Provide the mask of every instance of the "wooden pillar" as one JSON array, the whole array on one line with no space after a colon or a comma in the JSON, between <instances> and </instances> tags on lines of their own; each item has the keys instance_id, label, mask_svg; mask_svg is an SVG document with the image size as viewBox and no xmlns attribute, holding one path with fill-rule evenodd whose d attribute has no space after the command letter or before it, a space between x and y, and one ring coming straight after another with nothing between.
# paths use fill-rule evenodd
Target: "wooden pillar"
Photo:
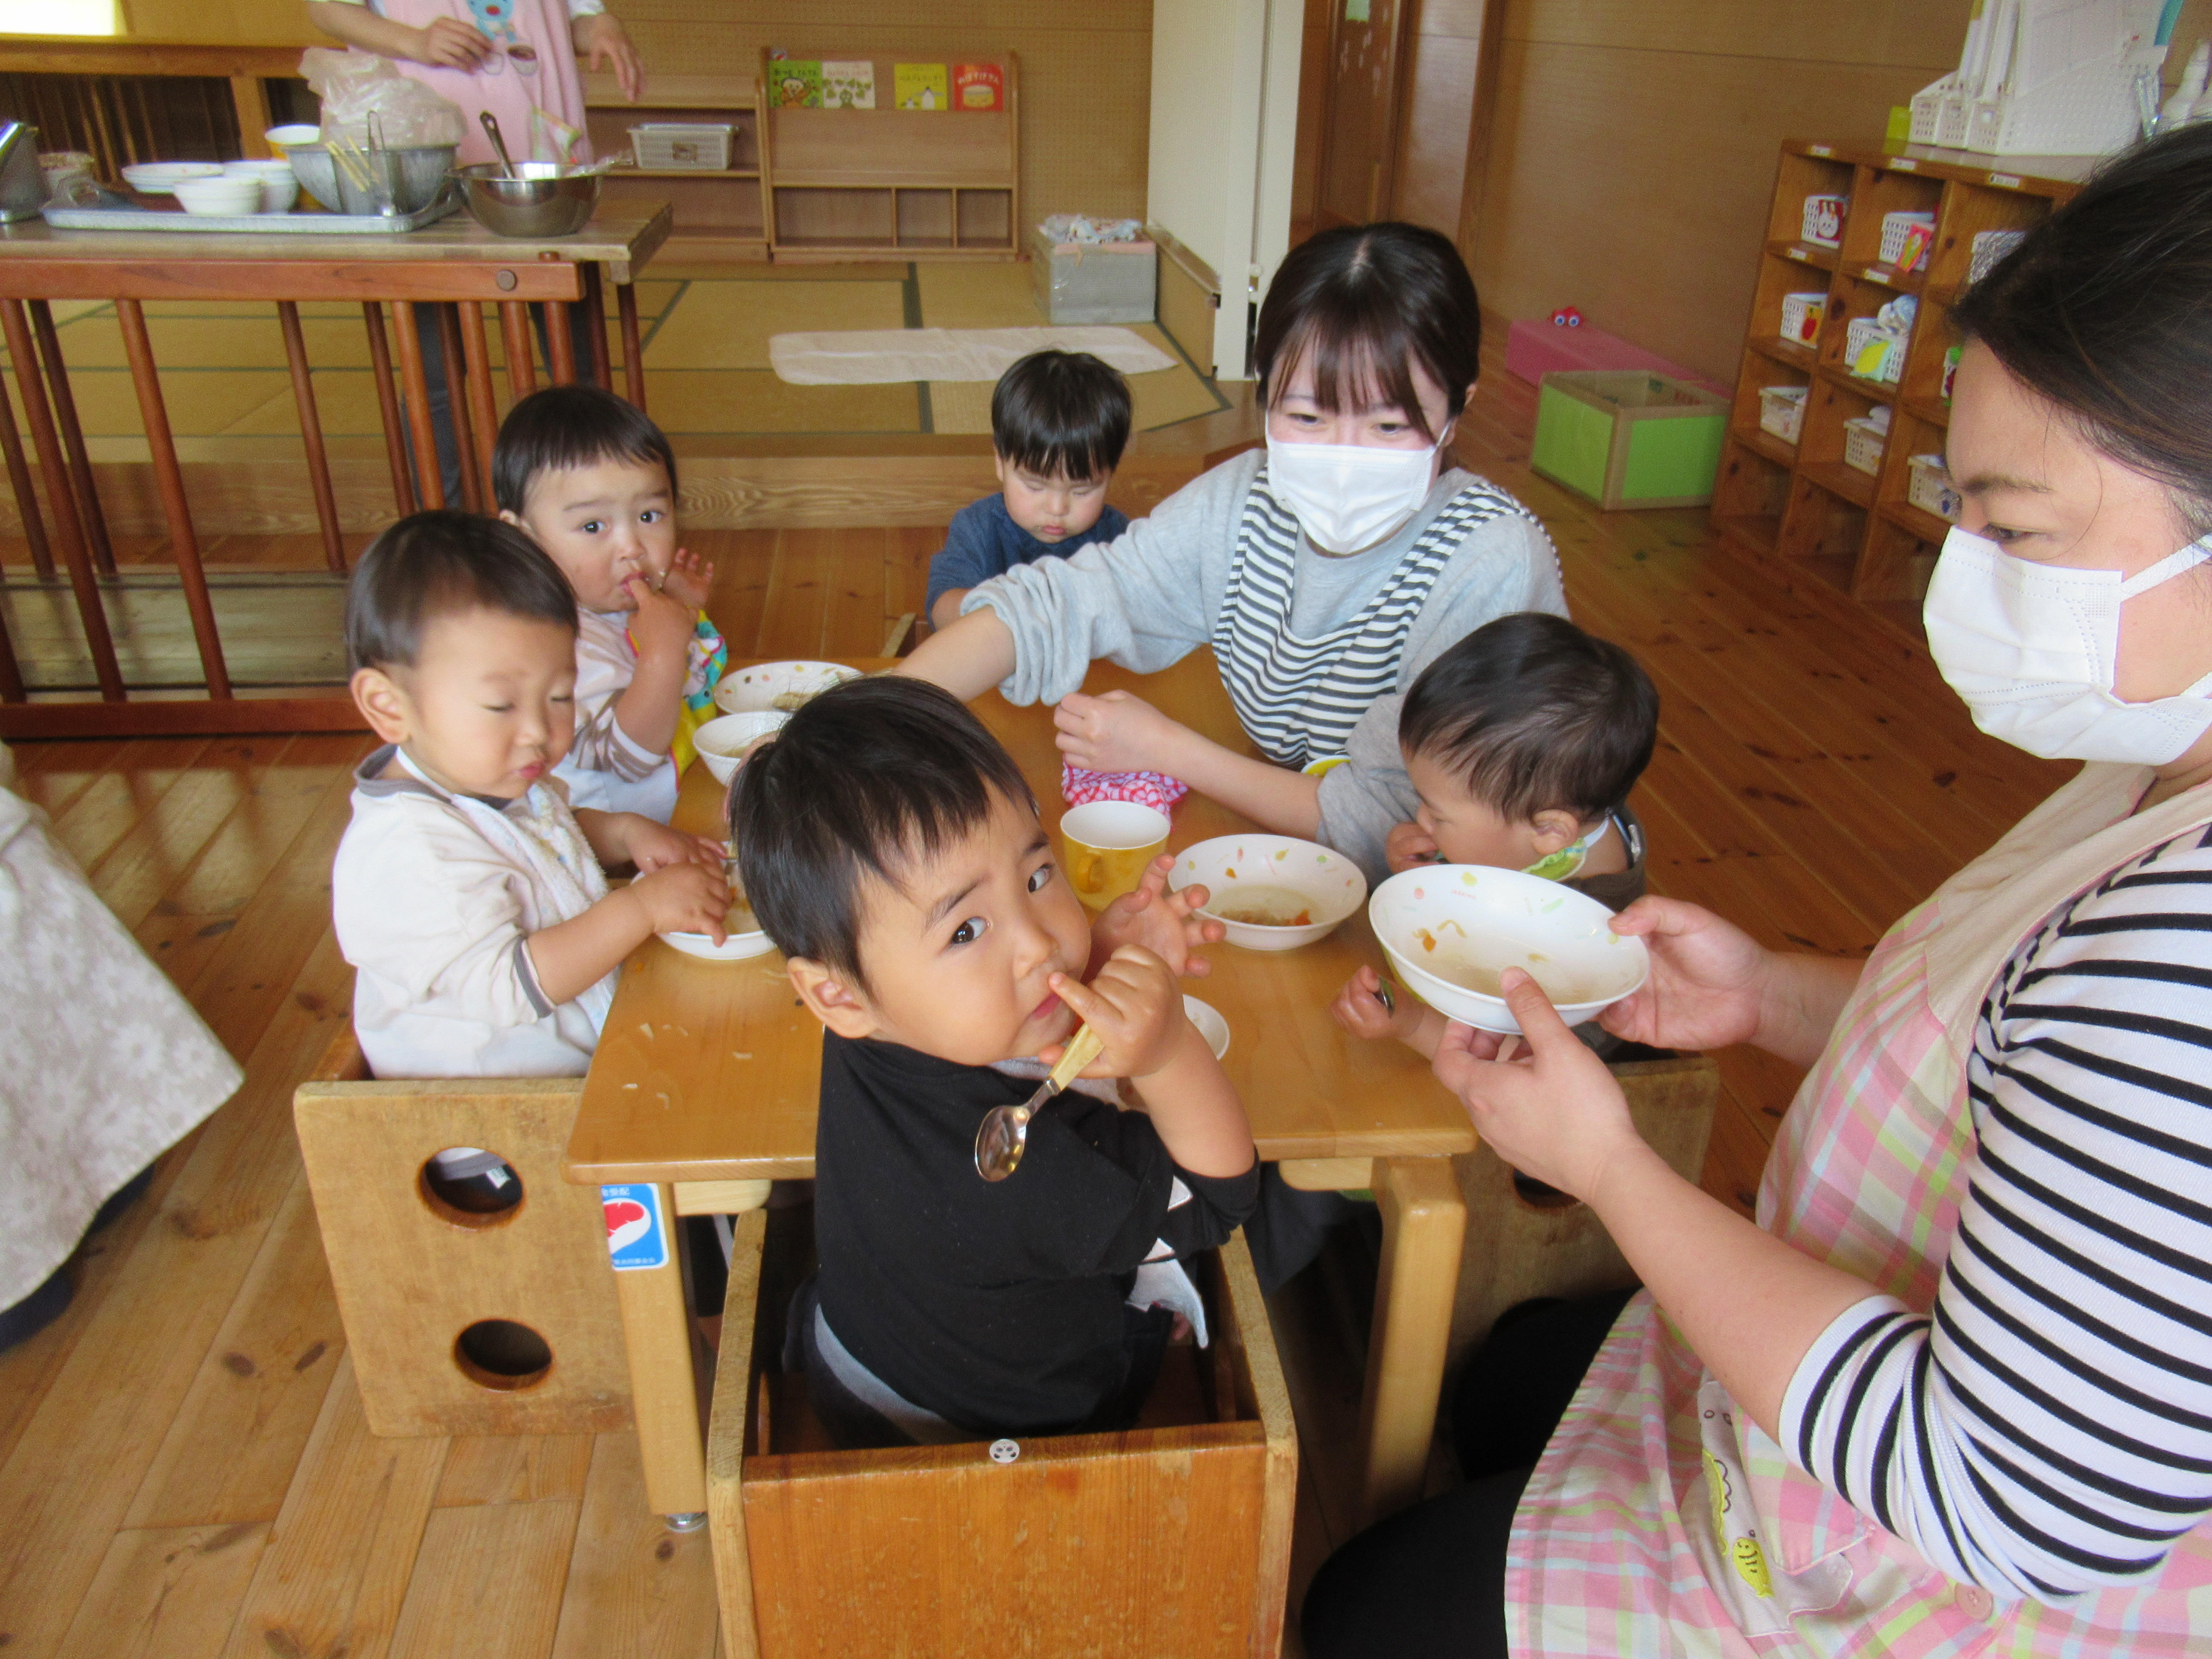
<instances>
[{"instance_id":1,"label":"wooden pillar","mask_svg":"<svg viewBox=\"0 0 2212 1659\"><path fill-rule=\"evenodd\" d=\"M547 301L545 306L549 368L549 378L555 386L574 385L576 378L576 364L568 301Z\"/></svg>"},{"instance_id":2,"label":"wooden pillar","mask_svg":"<svg viewBox=\"0 0 2212 1659\"><path fill-rule=\"evenodd\" d=\"M0 607L0 701L19 702L26 701L27 692L7 629L4 607Z\"/></svg>"},{"instance_id":3,"label":"wooden pillar","mask_svg":"<svg viewBox=\"0 0 2212 1659\"><path fill-rule=\"evenodd\" d=\"M4 333L54 518L56 539L59 542L103 699L112 702L124 702L125 695L112 641L37 362L32 332L22 301L0 300L0 328Z\"/></svg>"},{"instance_id":4,"label":"wooden pillar","mask_svg":"<svg viewBox=\"0 0 2212 1659\"><path fill-rule=\"evenodd\" d=\"M1442 1385L1466 1224L1465 1206L1450 1162L1445 1158L1376 1159L1376 1194L1384 1230L1358 1434L1365 1463L1362 1486L1360 1524L1369 1526L1419 1498Z\"/></svg>"},{"instance_id":5,"label":"wooden pillar","mask_svg":"<svg viewBox=\"0 0 2212 1659\"><path fill-rule=\"evenodd\" d=\"M623 283L616 285L617 305L623 343L625 389L628 399L642 412L647 408L641 356L641 331L634 283Z\"/></svg>"},{"instance_id":6,"label":"wooden pillar","mask_svg":"<svg viewBox=\"0 0 2212 1659\"><path fill-rule=\"evenodd\" d=\"M345 574L346 560L327 457L296 301L277 302L312 490L315 500L326 563L332 573Z\"/></svg>"},{"instance_id":7,"label":"wooden pillar","mask_svg":"<svg viewBox=\"0 0 2212 1659\"><path fill-rule=\"evenodd\" d=\"M242 154L248 158L268 158L273 154L264 135L274 123L264 79L258 75L239 75L228 78L238 120Z\"/></svg>"},{"instance_id":8,"label":"wooden pillar","mask_svg":"<svg viewBox=\"0 0 2212 1659\"><path fill-rule=\"evenodd\" d=\"M580 267L582 292L581 304L586 307L593 384L611 389L611 354L605 313L605 302L599 264L589 261Z\"/></svg>"},{"instance_id":9,"label":"wooden pillar","mask_svg":"<svg viewBox=\"0 0 2212 1659\"><path fill-rule=\"evenodd\" d=\"M661 1267L617 1272L614 1273L631 1376L633 1408L649 1508L664 1516L699 1514L707 1509L704 1452L694 1358L692 1325L684 1291L677 1207L671 1185L659 1186L659 1208L670 1236L667 1262Z\"/></svg>"},{"instance_id":10,"label":"wooden pillar","mask_svg":"<svg viewBox=\"0 0 2212 1659\"><path fill-rule=\"evenodd\" d=\"M5 465L37 577L43 581L54 581L57 573L46 532L44 515L21 443L11 403L0 387L0 453L4 455Z\"/></svg>"},{"instance_id":11,"label":"wooden pillar","mask_svg":"<svg viewBox=\"0 0 2212 1659\"><path fill-rule=\"evenodd\" d=\"M483 483L483 511L495 512L492 464L499 418L492 384L487 340L480 304L473 301L461 302L459 308L466 374L466 386L476 441L476 453Z\"/></svg>"},{"instance_id":12,"label":"wooden pillar","mask_svg":"<svg viewBox=\"0 0 2212 1659\"><path fill-rule=\"evenodd\" d=\"M112 548L96 490L65 365L48 302L31 300L27 305L46 376L58 430L89 547L100 575L111 579L117 574Z\"/></svg>"},{"instance_id":13,"label":"wooden pillar","mask_svg":"<svg viewBox=\"0 0 2212 1659\"><path fill-rule=\"evenodd\" d=\"M116 307L175 560L184 589L210 699L229 700L232 692L174 446L156 374L141 301L118 299Z\"/></svg>"},{"instance_id":14,"label":"wooden pillar","mask_svg":"<svg viewBox=\"0 0 2212 1659\"><path fill-rule=\"evenodd\" d=\"M363 313L388 459L392 474L396 511L403 517L416 511L416 496L410 469L398 398L392 386L392 366L381 305L373 301L363 302Z\"/></svg>"},{"instance_id":15,"label":"wooden pillar","mask_svg":"<svg viewBox=\"0 0 2212 1659\"><path fill-rule=\"evenodd\" d=\"M441 301L435 306L440 342L447 391L449 419L454 433L465 505L470 512L484 512L489 493L478 471L478 461L465 380L460 329L455 305Z\"/></svg>"},{"instance_id":16,"label":"wooden pillar","mask_svg":"<svg viewBox=\"0 0 2212 1659\"><path fill-rule=\"evenodd\" d=\"M535 390L534 359L526 304L520 301L501 301L500 305L503 340L511 397L518 400Z\"/></svg>"},{"instance_id":17,"label":"wooden pillar","mask_svg":"<svg viewBox=\"0 0 2212 1659\"><path fill-rule=\"evenodd\" d=\"M393 314L398 337L399 362L420 498L424 507L436 509L447 507L435 444L434 428L429 410L427 377L413 303L404 300L394 302Z\"/></svg>"}]
</instances>

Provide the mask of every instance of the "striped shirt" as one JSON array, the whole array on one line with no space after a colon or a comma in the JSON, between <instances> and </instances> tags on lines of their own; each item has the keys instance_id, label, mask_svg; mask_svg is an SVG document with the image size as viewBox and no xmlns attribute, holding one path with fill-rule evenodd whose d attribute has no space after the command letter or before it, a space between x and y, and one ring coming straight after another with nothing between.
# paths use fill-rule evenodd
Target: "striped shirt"
<instances>
[{"instance_id":1,"label":"striped shirt","mask_svg":"<svg viewBox=\"0 0 2212 1659\"><path fill-rule=\"evenodd\" d=\"M2212 1512L2212 832L2192 832L2122 867L2062 909L2014 956L1993 986L1975 1027L1967 1088L1978 1144L1954 1241L1930 1316L1885 1296L1863 1301L1835 1320L1799 1364L1783 1406L1782 1441L1802 1465L1953 1577L2009 1596L2050 1601L2147 1579L2180 1536Z\"/></svg>"}]
</instances>

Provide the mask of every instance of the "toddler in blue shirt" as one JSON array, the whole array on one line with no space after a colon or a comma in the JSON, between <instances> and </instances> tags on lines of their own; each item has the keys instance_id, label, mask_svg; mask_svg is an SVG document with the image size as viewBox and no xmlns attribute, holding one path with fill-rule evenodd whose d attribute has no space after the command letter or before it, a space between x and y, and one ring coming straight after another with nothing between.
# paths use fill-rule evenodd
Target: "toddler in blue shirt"
<instances>
[{"instance_id":1,"label":"toddler in blue shirt","mask_svg":"<svg viewBox=\"0 0 2212 1659\"><path fill-rule=\"evenodd\" d=\"M1127 526L1127 516L1105 504L1105 495L1129 436L1132 405L1127 386L1119 373L1091 354L1044 350L1020 359L997 381L992 404L994 465L1003 492L971 504L953 518L945 548L932 560L925 607L933 628L943 629L957 619L968 589L1013 567L1118 538Z\"/></svg>"}]
</instances>

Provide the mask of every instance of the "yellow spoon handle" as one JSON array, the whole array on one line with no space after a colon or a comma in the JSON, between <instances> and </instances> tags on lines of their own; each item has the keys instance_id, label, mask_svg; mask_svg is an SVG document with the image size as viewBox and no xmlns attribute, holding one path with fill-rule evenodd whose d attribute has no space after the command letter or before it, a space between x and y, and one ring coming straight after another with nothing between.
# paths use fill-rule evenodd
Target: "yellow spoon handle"
<instances>
[{"instance_id":1,"label":"yellow spoon handle","mask_svg":"<svg viewBox=\"0 0 2212 1659\"><path fill-rule=\"evenodd\" d=\"M1052 1069L1048 1079L1054 1092L1064 1090L1071 1081L1100 1054L1103 1048L1103 1037L1092 1029L1086 1025L1079 1028L1069 1041L1062 1058Z\"/></svg>"}]
</instances>

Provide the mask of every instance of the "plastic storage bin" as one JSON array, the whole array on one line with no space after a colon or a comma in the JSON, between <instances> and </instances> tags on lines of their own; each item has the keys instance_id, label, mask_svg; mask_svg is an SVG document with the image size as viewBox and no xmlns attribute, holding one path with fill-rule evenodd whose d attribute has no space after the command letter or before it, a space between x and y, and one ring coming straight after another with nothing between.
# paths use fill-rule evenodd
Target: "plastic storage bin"
<instances>
[{"instance_id":1,"label":"plastic storage bin","mask_svg":"<svg viewBox=\"0 0 2212 1659\"><path fill-rule=\"evenodd\" d=\"M1899 211L1883 216L1880 262L1905 271L1916 270L1924 265L1932 240L1936 216L1930 211Z\"/></svg>"},{"instance_id":2,"label":"plastic storage bin","mask_svg":"<svg viewBox=\"0 0 2212 1659\"><path fill-rule=\"evenodd\" d=\"M1873 317L1852 319L1847 325L1844 364L1850 372L1866 379L1893 384L1901 379L1905 356L1905 342Z\"/></svg>"},{"instance_id":3,"label":"plastic storage bin","mask_svg":"<svg viewBox=\"0 0 2212 1659\"><path fill-rule=\"evenodd\" d=\"M1825 289L1784 295L1782 298L1780 334L1784 339L1808 344L1817 342L1825 313L1827 297Z\"/></svg>"},{"instance_id":4,"label":"plastic storage bin","mask_svg":"<svg viewBox=\"0 0 2212 1659\"><path fill-rule=\"evenodd\" d=\"M733 127L731 124L644 124L629 129L639 168L651 170L719 172L729 169Z\"/></svg>"},{"instance_id":5,"label":"plastic storage bin","mask_svg":"<svg viewBox=\"0 0 2212 1659\"><path fill-rule=\"evenodd\" d=\"M1700 505L1711 500L1728 417L1728 399L1669 377L1633 370L1553 372L1541 383L1531 468L1537 472L1598 502L1605 509Z\"/></svg>"},{"instance_id":6,"label":"plastic storage bin","mask_svg":"<svg viewBox=\"0 0 2212 1659\"><path fill-rule=\"evenodd\" d=\"M1870 476L1879 472L1887 435L1887 424L1869 416L1860 416L1844 422L1844 463Z\"/></svg>"},{"instance_id":7,"label":"plastic storage bin","mask_svg":"<svg viewBox=\"0 0 2212 1659\"><path fill-rule=\"evenodd\" d=\"M1951 523L1959 522L1962 498L1953 486L1942 456L1934 453L1909 457L1907 499L1913 504Z\"/></svg>"},{"instance_id":8,"label":"plastic storage bin","mask_svg":"<svg viewBox=\"0 0 2212 1659\"><path fill-rule=\"evenodd\" d=\"M1839 246L1844 219L1848 210L1849 197L1832 194L1814 194L1805 198L1801 226L1801 239L1832 248Z\"/></svg>"},{"instance_id":9,"label":"plastic storage bin","mask_svg":"<svg viewBox=\"0 0 2212 1659\"><path fill-rule=\"evenodd\" d=\"M1153 322L1157 309L1158 258L1156 245L1149 240L1094 243L1057 242L1039 227L1030 234L1031 262L1037 307L1054 325Z\"/></svg>"},{"instance_id":10,"label":"plastic storage bin","mask_svg":"<svg viewBox=\"0 0 2212 1659\"><path fill-rule=\"evenodd\" d=\"M1768 386L1760 391L1760 427L1762 430L1794 445L1800 439L1808 389L1804 387Z\"/></svg>"}]
</instances>

